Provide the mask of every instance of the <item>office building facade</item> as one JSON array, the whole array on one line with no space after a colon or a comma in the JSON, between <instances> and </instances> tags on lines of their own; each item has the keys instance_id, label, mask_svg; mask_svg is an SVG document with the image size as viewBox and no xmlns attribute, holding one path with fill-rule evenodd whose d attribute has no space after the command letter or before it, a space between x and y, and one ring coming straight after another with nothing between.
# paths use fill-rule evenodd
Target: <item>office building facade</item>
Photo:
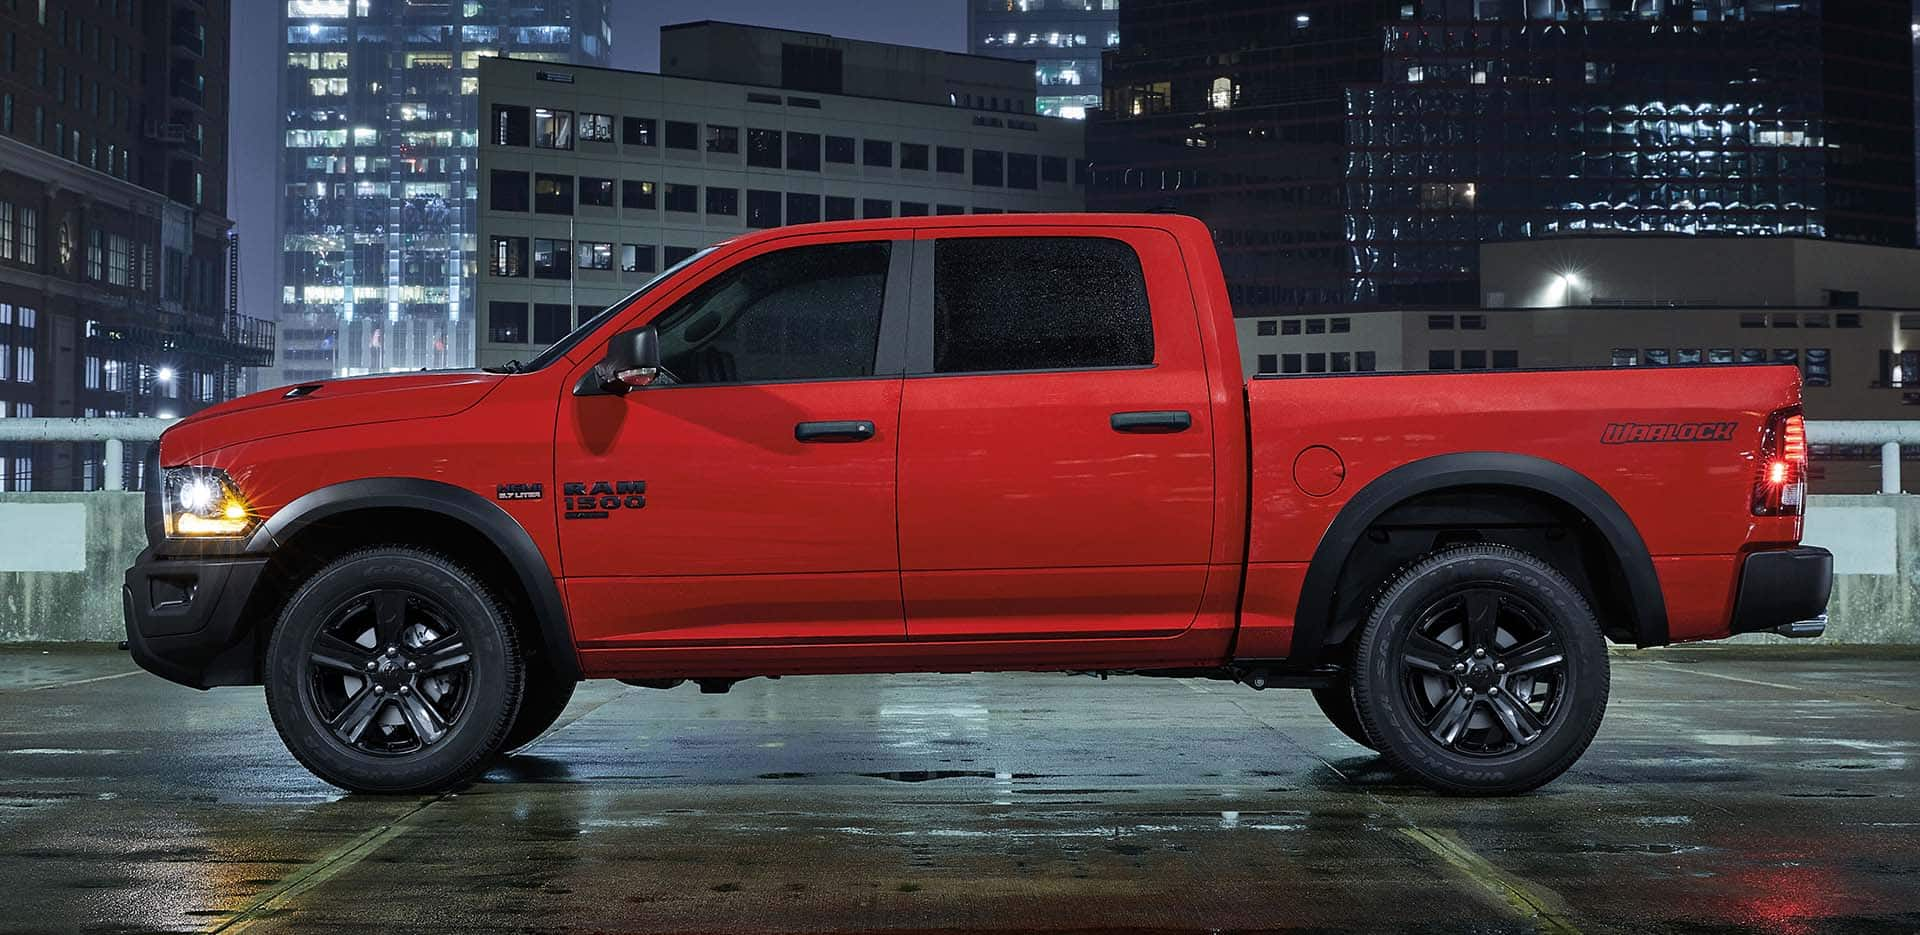
<instances>
[{"instance_id":1,"label":"office building facade","mask_svg":"<svg viewBox=\"0 0 1920 935\"><path fill-rule=\"evenodd\" d=\"M929 88L914 101L704 79L500 60L482 65L481 95L488 128L479 150L484 187L479 224L484 262L479 277L479 359L484 366L524 359L700 247L752 230L818 221L937 214L1083 210L1085 195L1074 170L1083 158L1083 123L940 103L939 60L929 58L899 77L897 88ZM766 32L788 37L786 54L818 63L820 48L840 48L850 74L868 54L900 62L908 51L805 34ZM1024 65L988 60L1002 71L1002 86L1024 80ZM826 86L811 78L788 84Z\"/></svg>"},{"instance_id":2,"label":"office building facade","mask_svg":"<svg viewBox=\"0 0 1920 935\"><path fill-rule=\"evenodd\" d=\"M1808 236L1887 245L1914 243L1912 54L1908 0L1839 0L1792 4L1761 0L1665 0L1585 5L1545 0L1425 0L1351 3L1328 0L1141 0L1121 8L1123 45L1108 62L1104 110L1089 132L1097 165L1090 200L1101 209L1170 208L1200 215L1215 226L1239 310L1254 316L1331 305L1473 304L1478 243L1599 232L1719 236Z\"/></svg>"},{"instance_id":3,"label":"office building facade","mask_svg":"<svg viewBox=\"0 0 1920 935\"><path fill-rule=\"evenodd\" d=\"M280 380L290 382L362 373L470 366L473 359L479 65L493 55L556 63L604 63L611 40L606 0L499 0L495 2L415 4L391 0L285 0L284 150L282 159Z\"/></svg>"},{"instance_id":4,"label":"office building facade","mask_svg":"<svg viewBox=\"0 0 1920 935\"><path fill-rule=\"evenodd\" d=\"M1 417L181 416L244 391L250 370L271 362L272 324L233 313L228 301L230 228L226 213L229 5L223 0L117 0L86 4L22 3L0 5L0 416ZM70 489L101 484L99 446L0 444L0 489Z\"/></svg>"},{"instance_id":5,"label":"office building facade","mask_svg":"<svg viewBox=\"0 0 1920 935\"><path fill-rule=\"evenodd\" d=\"M975 54L1033 62L1036 90L1036 113L1081 120L1102 101L1102 53L1120 45L1119 0L967 0L969 48Z\"/></svg>"},{"instance_id":6,"label":"office building facade","mask_svg":"<svg viewBox=\"0 0 1920 935\"><path fill-rule=\"evenodd\" d=\"M1483 292L1475 308L1450 305L1369 310L1333 306L1291 314L1239 318L1236 324L1243 365L1248 373L1303 375L1399 371L1481 371L1567 367L1665 367L1774 363L1800 368L1808 418L1901 420L1920 417L1920 251L1795 237L1713 238L1660 235L1575 237L1486 245L1478 248ZM1875 490L1877 450L1822 450L1816 484L1830 493Z\"/></svg>"}]
</instances>

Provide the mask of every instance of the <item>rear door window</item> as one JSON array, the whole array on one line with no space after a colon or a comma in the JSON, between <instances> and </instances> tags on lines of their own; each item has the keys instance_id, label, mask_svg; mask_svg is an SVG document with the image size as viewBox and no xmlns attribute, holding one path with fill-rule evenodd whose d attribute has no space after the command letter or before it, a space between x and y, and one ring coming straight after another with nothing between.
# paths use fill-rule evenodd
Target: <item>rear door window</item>
<instances>
[{"instance_id":1,"label":"rear door window","mask_svg":"<svg viewBox=\"0 0 1920 935\"><path fill-rule=\"evenodd\" d=\"M1154 358L1154 340L1142 264L1133 247L1117 239L1088 237L957 237L934 240L934 371L941 373L1092 369L1151 365Z\"/></svg>"}]
</instances>

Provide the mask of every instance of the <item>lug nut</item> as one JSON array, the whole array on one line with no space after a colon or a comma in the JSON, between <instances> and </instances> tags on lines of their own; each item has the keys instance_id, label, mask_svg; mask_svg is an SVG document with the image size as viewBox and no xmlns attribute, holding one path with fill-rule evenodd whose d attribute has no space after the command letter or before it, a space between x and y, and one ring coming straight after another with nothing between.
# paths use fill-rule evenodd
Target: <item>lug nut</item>
<instances>
[{"instance_id":1,"label":"lug nut","mask_svg":"<svg viewBox=\"0 0 1920 935\"><path fill-rule=\"evenodd\" d=\"M1465 663L1456 663L1453 667L1453 671L1456 673L1463 673L1466 671L1467 667ZM371 669L371 664L368 665Z\"/></svg>"},{"instance_id":2,"label":"lug nut","mask_svg":"<svg viewBox=\"0 0 1920 935\"><path fill-rule=\"evenodd\" d=\"M417 662L412 661L408 661L405 666L408 671L415 671L418 667Z\"/></svg>"},{"instance_id":3,"label":"lug nut","mask_svg":"<svg viewBox=\"0 0 1920 935\"><path fill-rule=\"evenodd\" d=\"M1485 656L1486 652L1484 648L1475 648L1474 654L1477 659Z\"/></svg>"},{"instance_id":4,"label":"lug nut","mask_svg":"<svg viewBox=\"0 0 1920 935\"><path fill-rule=\"evenodd\" d=\"M410 690L409 686L402 684L404 685L399 686L398 691L401 694L408 694Z\"/></svg>"},{"instance_id":5,"label":"lug nut","mask_svg":"<svg viewBox=\"0 0 1920 935\"><path fill-rule=\"evenodd\" d=\"M1504 663L1496 663L1494 668L1497 673L1503 673L1508 669Z\"/></svg>"},{"instance_id":6,"label":"lug nut","mask_svg":"<svg viewBox=\"0 0 1920 935\"><path fill-rule=\"evenodd\" d=\"M380 694L384 694L385 690L384 686L379 685L375 685L373 689L374 693L378 695Z\"/></svg>"},{"instance_id":7,"label":"lug nut","mask_svg":"<svg viewBox=\"0 0 1920 935\"><path fill-rule=\"evenodd\" d=\"M397 653L397 646L389 645L385 651L387 655L393 655Z\"/></svg>"},{"instance_id":8,"label":"lug nut","mask_svg":"<svg viewBox=\"0 0 1920 935\"><path fill-rule=\"evenodd\" d=\"M374 671L377 667L377 663L374 661L369 661L365 664L365 668L369 671Z\"/></svg>"},{"instance_id":9,"label":"lug nut","mask_svg":"<svg viewBox=\"0 0 1920 935\"><path fill-rule=\"evenodd\" d=\"M1475 694L1475 690L1471 687L1467 687L1463 689L1464 695L1471 697Z\"/></svg>"},{"instance_id":10,"label":"lug nut","mask_svg":"<svg viewBox=\"0 0 1920 935\"><path fill-rule=\"evenodd\" d=\"M1499 693L1499 690L1497 686L1491 686L1488 690L1488 695L1494 695ZM404 691L404 687L402 690Z\"/></svg>"}]
</instances>

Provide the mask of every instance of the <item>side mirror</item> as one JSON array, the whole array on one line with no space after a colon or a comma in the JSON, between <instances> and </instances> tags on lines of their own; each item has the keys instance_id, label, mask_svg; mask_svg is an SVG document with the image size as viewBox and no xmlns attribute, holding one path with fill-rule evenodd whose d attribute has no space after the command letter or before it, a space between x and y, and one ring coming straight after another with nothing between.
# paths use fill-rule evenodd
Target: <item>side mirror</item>
<instances>
[{"instance_id":1,"label":"side mirror","mask_svg":"<svg viewBox=\"0 0 1920 935\"><path fill-rule=\"evenodd\" d=\"M653 385L661 376L659 340L657 330L651 326L619 333L610 339L606 357L594 369L603 390L616 394L623 394L631 390Z\"/></svg>"}]
</instances>

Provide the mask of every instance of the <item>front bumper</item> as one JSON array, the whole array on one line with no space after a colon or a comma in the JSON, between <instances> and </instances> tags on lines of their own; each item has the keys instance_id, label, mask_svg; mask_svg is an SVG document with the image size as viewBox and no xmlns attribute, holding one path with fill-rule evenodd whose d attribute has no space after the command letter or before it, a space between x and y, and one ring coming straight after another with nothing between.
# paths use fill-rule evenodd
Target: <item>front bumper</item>
<instances>
[{"instance_id":1,"label":"front bumper","mask_svg":"<svg viewBox=\"0 0 1920 935\"><path fill-rule=\"evenodd\" d=\"M268 559L263 556L216 556L164 559L149 547L124 574L123 605L129 647L138 665L173 682L197 688L258 682L255 627L243 626L246 607Z\"/></svg>"},{"instance_id":2,"label":"front bumper","mask_svg":"<svg viewBox=\"0 0 1920 935\"><path fill-rule=\"evenodd\" d=\"M1792 549L1751 553L1743 561L1731 629L1731 633L1772 632L1791 637L1815 637L1824 633L1825 613L1832 585L1832 554L1824 548L1802 546Z\"/></svg>"}]
</instances>

